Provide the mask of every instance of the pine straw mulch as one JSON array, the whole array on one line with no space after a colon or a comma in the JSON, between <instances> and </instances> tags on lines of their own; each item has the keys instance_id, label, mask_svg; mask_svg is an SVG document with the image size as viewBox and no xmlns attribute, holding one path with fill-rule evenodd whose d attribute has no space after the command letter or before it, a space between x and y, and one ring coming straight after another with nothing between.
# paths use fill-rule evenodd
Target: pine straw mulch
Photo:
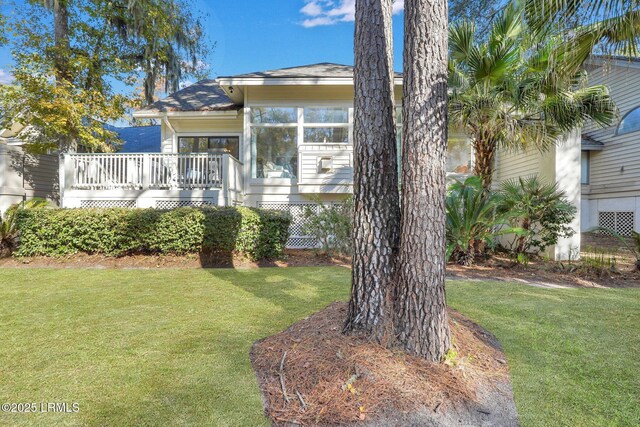
<instances>
[{"instance_id":1,"label":"pine straw mulch","mask_svg":"<svg viewBox=\"0 0 640 427\"><path fill-rule=\"evenodd\" d=\"M285 331L256 342L251 350L251 360L262 391L267 416L277 425L328 425L372 421L389 414L423 410L446 411L449 405L475 401L476 390L510 382L505 357L496 338L454 310L449 309L454 351L458 354L446 363L435 364L399 351L392 351L354 336L346 336L341 333L342 322L346 317L346 304L336 302L319 312L295 324Z\"/></svg>"}]
</instances>

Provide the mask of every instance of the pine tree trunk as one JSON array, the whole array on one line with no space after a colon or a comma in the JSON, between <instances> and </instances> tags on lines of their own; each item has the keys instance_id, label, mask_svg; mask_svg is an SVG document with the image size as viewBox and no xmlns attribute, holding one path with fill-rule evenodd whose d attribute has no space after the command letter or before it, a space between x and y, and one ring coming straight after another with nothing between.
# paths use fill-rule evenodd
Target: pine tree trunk
<instances>
[{"instance_id":1,"label":"pine tree trunk","mask_svg":"<svg viewBox=\"0 0 640 427\"><path fill-rule=\"evenodd\" d=\"M483 188L488 192L491 188L494 168L496 145L493 141L482 138L475 138L474 143L475 160L474 171L475 175L481 178Z\"/></svg>"},{"instance_id":2,"label":"pine tree trunk","mask_svg":"<svg viewBox=\"0 0 640 427\"><path fill-rule=\"evenodd\" d=\"M409 353L421 356L432 361L441 361L450 347L451 340L445 298L445 164L447 145L447 0L405 0L404 74L402 167L401 234L394 299L396 317L394 321L397 343Z\"/></svg>"},{"instance_id":3,"label":"pine tree trunk","mask_svg":"<svg viewBox=\"0 0 640 427\"><path fill-rule=\"evenodd\" d=\"M53 7L54 29L54 74L56 86L71 85L72 81L68 64L69 60L70 46L69 13L68 6L68 0L53 0ZM59 139L59 147L60 151L65 153L77 151L77 143L74 137L70 135L62 135Z\"/></svg>"},{"instance_id":4,"label":"pine tree trunk","mask_svg":"<svg viewBox=\"0 0 640 427\"><path fill-rule=\"evenodd\" d=\"M362 334L381 342L392 319L386 308L398 242L399 224L399 204L394 114L392 35L391 28L392 0L357 0L356 5L354 54L355 58L354 83L355 87L354 124L354 215L352 277L352 291L344 332Z\"/></svg>"},{"instance_id":5,"label":"pine tree trunk","mask_svg":"<svg viewBox=\"0 0 640 427\"><path fill-rule=\"evenodd\" d=\"M69 35L69 16L67 0L54 0L53 5L54 29L54 45L55 49L54 58L54 70L57 85L70 83L70 79L68 67L68 53L70 48Z\"/></svg>"}]
</instances>

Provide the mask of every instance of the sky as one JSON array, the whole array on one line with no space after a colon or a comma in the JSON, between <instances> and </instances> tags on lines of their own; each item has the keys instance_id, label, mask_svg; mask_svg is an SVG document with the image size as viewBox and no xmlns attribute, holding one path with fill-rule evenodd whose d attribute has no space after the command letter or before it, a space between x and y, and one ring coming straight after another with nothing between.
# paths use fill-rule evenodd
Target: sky
<instances>
[{"instance_id":1,"label":"sky","mask_svg":"<svg viewBox=\"0 0 640 427\"><path fill-rule=\"evenodd\" d=\"M192 4L204 14L204 29L210 40L217 44L205 62L209 64L211 77L221 76L324 62L353 65L353 19L355 0L193 0ZM396 70L401 70L402 40L402 0L395 0L393 21L395 66ZM0 84L11 80L11 58L9 49L0 47ZM11 6L4 5L3 13L11 13ZM24 0L15 0L15 7L20 7Z\"/></svg>"}]
</instances>

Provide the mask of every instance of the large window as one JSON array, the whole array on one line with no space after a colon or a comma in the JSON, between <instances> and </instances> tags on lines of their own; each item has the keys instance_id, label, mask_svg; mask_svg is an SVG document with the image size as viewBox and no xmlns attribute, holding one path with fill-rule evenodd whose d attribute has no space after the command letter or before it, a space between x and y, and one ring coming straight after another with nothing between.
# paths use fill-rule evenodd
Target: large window
<instances>
[{"instance_id":1,"label":"large window","mask_svg":"<svg viewBox=\"0 0 640 427\"><path fill-rule=\"evenodd\" d=\"M223 154L227 153L233 156L234 158L239 159L239 136L190 136L188 137L178 137L178 149L179 153L202 153Z\"/></svg>"},{"instance_id":2,"label":"large window","mask_svg":"<svg viewBox=\"0 0 640 427\"><path fill-rule=\"evenodd\" d=\"M283 107L255 107L250 110L251 142L251 168L252 178L296 178L298 161L298 137L297 108Z\"/></svg>"},{"instance_id":3,"label":"large window","mask_svg":"<svg viewBox=\"0 0 640 427\"><path fill-rule=\"evenodd\" d=\"M623 134L632 132L640 130L640 107L636 107L624 116L619 125L617 130L617 134Z\"/></svg>"},{"instance_id":4,"label":"large window","mask_svg":"<svg viewBox=\"0 0 640 427\"><path fill-rule=\"evenodd\" d=\"M304 107L303 120L304 124L303 139L303 143L349 143L349 114L347 108L325 107Z\"/></svg>"}]
</instances>

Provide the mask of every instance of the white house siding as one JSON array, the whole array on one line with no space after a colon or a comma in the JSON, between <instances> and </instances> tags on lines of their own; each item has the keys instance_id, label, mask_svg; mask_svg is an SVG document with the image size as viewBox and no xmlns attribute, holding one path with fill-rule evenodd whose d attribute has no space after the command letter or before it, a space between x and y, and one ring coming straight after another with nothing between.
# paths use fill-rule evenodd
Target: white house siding
<instances>
[{"instance_id":1,"label":"white house siding","mask_svg":"<svg viewBox=\"0 0 640 427\"><path fill-rule=\"evenodd\" d=\"M501 182L515 178L536 175L549 179L554 177L554 171L555 154L553 149L543 153L535 149L529 149L525 151L515 150L499 150L496 155L496 168L493 181L495 187L499 186Z\"/></svg>"},{"instance_id":2,"label":"white house siding","mask_svg":"<svg viewBox=\"0 0 640 427\"><path fill-rule=\"evenodd\" d=\"M12 205L34 197L43 198L57 204L59 199L58 182L58 156L49 154L35 154L25 153L21 147L4 144L0 144L0 213Z\"/></svg>"},{"instance_id":3,"label":"white house siding","mask_svg":"<svg viewBox=\"0 0 640 427\"><path fill-rule=\"evenodd\" d=\"M594 125L586 126L584 133L605 145L603 151L590 151L590 169L589 184L582 187L583 199L582 231L586 231L598 226L601 213L605 215L618 215L606 213L623 212L633 212L633 214L623 214L633 216L633 228L640 232L640 131L619 135L615 135L620 119L630 111L640 105L640 64L615 60L611 60L589 70L589 84L604 84L608 86L611 94L618 107L620 115L613 125L603 129Z\"/></svg>"}]
</instances>

